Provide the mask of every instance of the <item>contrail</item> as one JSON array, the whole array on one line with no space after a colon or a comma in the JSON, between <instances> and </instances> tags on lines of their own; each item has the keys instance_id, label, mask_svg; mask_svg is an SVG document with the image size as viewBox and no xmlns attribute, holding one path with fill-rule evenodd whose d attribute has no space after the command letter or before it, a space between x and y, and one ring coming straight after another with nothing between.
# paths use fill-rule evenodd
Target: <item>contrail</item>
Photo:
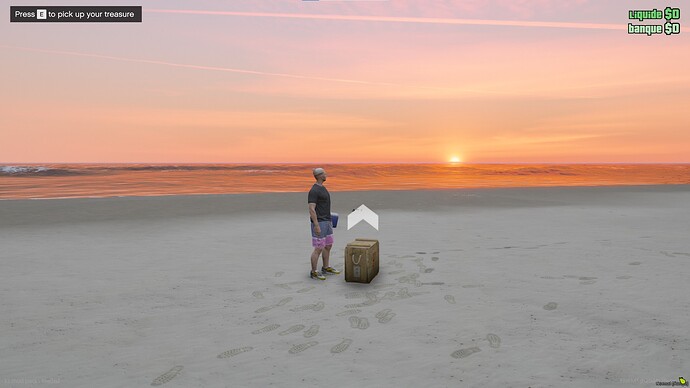
<instances>
[{"instance_id":1,"label":"contrail","mask_svg":"<svg viewBox=\"0 0 690 388\"><path fill-rule=\"evenodd\" d=\"M0 47L19 50L55 54L77 56L105 59L129 62L143 63L204 70L218 71L257 75L286 77L291 78L315 80L335 82L387 86L409 87L409 86L391 83L335 78L313 76L294 74L270 72L242 69L189 64L178 63L163 61L146 59L130 58L114 56L68 51L30 48L4 45L0 45Z\"/></svg>"},{"instance_id":2,"label":"contrail","mask_svg":"<svg viewBox=\"0 0 690 388\"><path fill-rule=\"evenodd\" d=\"M131 58L97 54L79 52L30 48L4 45L0 45L0 47L4 48L27 51L54 54L86 57L113 60L119 61L160 65L175 67L214 71L256 75L263 76L272 76L299 79L303 79L332 82L355 84L381 86L414 89L442 91L449 92L463 92L488 95L514 95L509 93L494 91L463 89L443 88L430 86L414 85L408 85L393 83L348 79L324 77L294 74L273 72L268 72L244 69L200 65L179 63L147 59Z\"/></svg>"},{"instance_id":3,"label":"contrail","mask_svg":"<svg viewBox=\"0 0 690 388\"><path fill-rule=\"evenodd\" d=\"M531 93L515 93L487 90L480 90L436 87L419 85L412 85L349 79L323 77L284 73L268 72L252 70L221 67L178 63L156 60L121 57L97 54L79 52L32 48L4 45L0 44L0 48L52 54L86 57L127 62L150 64L193 69L236 73L243 74L249 74L261 76L272 76L333 82L365 85L369 85L424 90L430 90L446 92L460 92L471 93L480 95L503 96L536 96ZM616 84L584 85L559 88L562 90L573 90L620 86L639 85L639 81L634 83ZM673 78L672 82L680 82L681 80ZM660 80L657 82L671 82L668 80ZM690 82L688 79L684 79L685 82Z\"/></svg>"},{"instance_id":4,"label":"contrail","mask_svg":"<svg viewBox=\"0 0 690 388\"><path fill-rule=\"evenodd\" d=\"M497 26L526 27L561 28L582 29L617 30L626 30L628 25L622 24L609 24L562 22L527 21L505 20L473 19L438 18L382 16L341 15L327 14L303 14L281 13L249 12L216 11L194 10L152 9L144 9L145 12L158 13L190 14L228 16L251 17L283 18L298 19L329 20L352 21L385 22L458 25L474 25Z\"/></svg>"}]
</instances>

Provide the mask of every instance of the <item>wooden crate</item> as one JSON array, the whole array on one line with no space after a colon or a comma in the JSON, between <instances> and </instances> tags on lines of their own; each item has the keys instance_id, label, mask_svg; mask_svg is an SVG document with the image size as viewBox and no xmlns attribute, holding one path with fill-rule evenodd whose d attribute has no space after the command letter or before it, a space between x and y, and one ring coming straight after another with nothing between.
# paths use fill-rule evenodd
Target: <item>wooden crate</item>
<instances>
[{"instance_id":1,"label":"wooden crate","mask_svg":"<svg viewBox=\"0 0 690 388\"><path fill-rule=\"evenodd\" d=\"M379 268L379 244L378 240L368 239L357 239L345 246L345 280L349 282L370 283L374 277L378 274Z\"/></svg>"},{"instance_id":2,"label":"wooden crate","mask_svg":"<svg viewBox=\"0 0 690 388\"><path fill-rule=\"evenodd\" d=\"M378 274L379 270L379 255L380 257L379 251L380 253L379 245L380 245L378 240L374 239L360 238L356 238L355 241L368 241L373 243L374 254L375 258L375 265L373 268L373 274L371 277L372 279Z\"/></svg>"}]
</instances>

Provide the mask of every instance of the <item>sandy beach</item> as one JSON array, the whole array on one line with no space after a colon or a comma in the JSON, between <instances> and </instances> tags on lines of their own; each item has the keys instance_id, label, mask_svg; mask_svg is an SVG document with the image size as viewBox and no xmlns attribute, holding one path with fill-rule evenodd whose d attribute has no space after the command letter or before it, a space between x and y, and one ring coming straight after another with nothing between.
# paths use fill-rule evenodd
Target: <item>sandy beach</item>
<instances>
[{"instance_id":1,"label":"sandy beach","mask_svg":"<svg viewBox=\"0 0 690 388\"><path fill-rule=\"evenodd\" d=\"M332 192L333 210L341 214L331 264L342 270L345 243L362 236L381 240L380 272L371 284L345 283L342 273L321 281L308 278L310 246L306 193L292 193L0 201L0 387L54 386L59 387L306 387L595 387L650 386L690 376L688 324L690 316L690 185L570 187L412 191ZM348 231L344 217L362 203L380 215L380 231L361 224Z\"/></svg>"}]
</instances>

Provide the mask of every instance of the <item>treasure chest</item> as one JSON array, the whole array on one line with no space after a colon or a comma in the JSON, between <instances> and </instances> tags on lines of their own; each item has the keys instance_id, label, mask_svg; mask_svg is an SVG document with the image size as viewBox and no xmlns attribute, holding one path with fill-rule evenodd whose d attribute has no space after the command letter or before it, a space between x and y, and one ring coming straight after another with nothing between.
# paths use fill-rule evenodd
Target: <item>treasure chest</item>
<instances>
[{"instance_id":1,"label":"treasure chest","mask_svg":"<svg viewBox=\"0 0 690 388\"><path fill-rule=\"evenodd\" d=\"M345 279L347 282L370 283L373 278L378 274L379 268L379 244L378 240L358 238L355 241L348 243L345 249Z\"/></svg>"}]
</instances>

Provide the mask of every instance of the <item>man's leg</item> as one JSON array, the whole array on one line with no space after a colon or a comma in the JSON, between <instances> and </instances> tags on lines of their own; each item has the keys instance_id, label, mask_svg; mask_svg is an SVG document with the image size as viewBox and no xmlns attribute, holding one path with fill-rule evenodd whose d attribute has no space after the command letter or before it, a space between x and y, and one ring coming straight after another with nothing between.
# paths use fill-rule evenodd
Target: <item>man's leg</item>
<instances>
[{"instance_id":1,"label":"man's leg","mask_svg":"<svg viewBox=\"0 0 690 388\"><path fill-rule=\"evenodd\" d=\"M318 259L324 249L316 247L315 246L314 250L311 255L311 264L312 272L316 271L317 267Z\"/></svg>"},{"instance_id":2,"label":"man's leg","mask_svg":"<svg viewBox=\"0 0 690 388\"><path fill-rule=\"evenodd\" d=\"M326 268L330 267L329 266L330 251L332 247L332 244L325 246L322 252L323 263L323 267Z\"/></svg>"}]
</instances>

